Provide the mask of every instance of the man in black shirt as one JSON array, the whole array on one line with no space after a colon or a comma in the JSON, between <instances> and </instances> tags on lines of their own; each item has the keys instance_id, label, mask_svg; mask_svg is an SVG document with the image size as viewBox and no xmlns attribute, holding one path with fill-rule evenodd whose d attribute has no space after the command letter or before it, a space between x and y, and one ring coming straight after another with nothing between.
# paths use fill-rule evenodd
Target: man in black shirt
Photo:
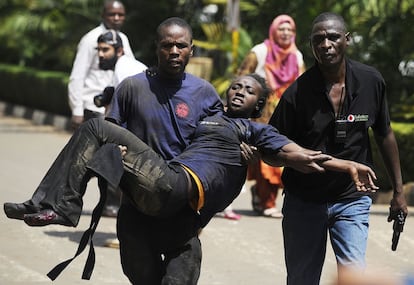
<instances>
[{"instance_id":1,"label":"man in black shirt","mask_svg":"<svg viewBox=\"0 0 414 285\"><path fill-rule=\"evenodd\" d=\"M321 151L338 158L351 160L372 166L372 158L368 130L372 129L391 178L394 191L394 195L391 201L391 213L387 221L394 220L401 209L407 216L407 205L402 190L402 181L397 143L391 127L385 92L385 83L380 73L374 68L346 58L345 53L350 37L342 17L333 13L321 13L313 22L310 43L316 63L291 85L284 93L269 123L274 126L282 133L303 147ZM357 191L349 176L331 172L312 174L303 174L291 168L286 168L283 175L285 189L283 230L287 271L287 284L319 284L326 251L327 233L329 231L331 242L339 267L364 268L371 199L367 193Z\"/></svg>"}]
</instances>

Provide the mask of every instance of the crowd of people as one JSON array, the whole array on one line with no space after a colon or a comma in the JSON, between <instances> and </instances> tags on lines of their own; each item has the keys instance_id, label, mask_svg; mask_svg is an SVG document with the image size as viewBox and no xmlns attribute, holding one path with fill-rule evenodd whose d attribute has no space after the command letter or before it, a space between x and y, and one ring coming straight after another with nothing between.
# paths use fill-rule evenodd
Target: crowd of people
<instances>
[{"instance_id":1,"label":"crowd of people","mask_svg":"<svg viewBox=\"0 0 414 285\"><path fill-rule=\"evenodd\" d=\"M231 204L239 194L247 178L256 180L252 192L253 209L263 216L281 218L288 285L319 284L329 235L338 266L362 272L366 266L365 259L372 191L376 189L368 129L372 129L387 168L394 191L388 221L394 221L401 210L405 218L408 213L406 200L402 191L402 180L397 143L390 122L384 79L376 69L348 58L345 53L351 36L341 15L329 12L319 14L311 24L310 45L315 63L306 71L302 54L295 45L296 24L289 15L278 15L269 27L269 37L249 52L227 90L225 106L212 85L206 81L184 71L194 49L192 28L186 21L177 17L166 18L156 29L156 45L157 65L149 67L135 59L126 36L120 30L125 18L125 6L118 0L106 0L103 5L102 24L83 37L79 44L68 87L74 133L38 186L30 199L22 203L4 203L4 210L8 218L22 220L30 226L46 226L52 224L76 227L80 219L87 182L93 177L97 177L101 194L112 198L99 214L112 212L116 219L122 269L132 284L197 284L200 274L202 251L199 235L201 231L217 213L231 209ZM275 200L280 188L284 193L282 212L276 207Z\"/></svg>"}]
</instances>

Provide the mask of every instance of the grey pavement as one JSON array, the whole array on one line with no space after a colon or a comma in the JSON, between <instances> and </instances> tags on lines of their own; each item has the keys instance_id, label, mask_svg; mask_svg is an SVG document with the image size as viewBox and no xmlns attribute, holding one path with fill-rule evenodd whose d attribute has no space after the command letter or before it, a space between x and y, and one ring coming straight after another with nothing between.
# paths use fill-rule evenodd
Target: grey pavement
<instances>
[{"instance_id":1,"label":"grey pavement","mask_svg":"<svg viewBox=\"0 0 414 285\"><path fill-rule=\"evenodd\" d=\"M271 285L285 284L285 270L283 256L283 245L281 229L281 220L256 216L251 210L250 201L249 184L246 184L245 189L233 204L233 208L244 216L238 221L232 221L216 216L202 232L200 237L203 245L203 260L199 285ZM81 235L88 226L91 218L90 214L98 199L97 181L91 180L84 201L84 211L77 228L60 226L30 227L21 221L8 219L2 211L0 215L0 285L25 284L53 284L45 275L52 267L74 255ZM9 202L22 202L30 198L37 185L61 149L69 139L70 133L59 130L51 126L37 125L28 119L3 115L0 107L0 203ZM414 232L411 217L408 218L396 252L391 251L392 225L386 222L388 205L372 205L371 224L367 254L368 270L378 270L383 273L398 276L414 272ZM121 271L118 249L104 247L106 239L115 237L115 219L102 217L95 236L96 264L90 281L80 280L87 251L74 260L54 283L62 285L83 284L130 284ZM336 274L336 266L334 257L329 247L320 284L331 284ZM283 197L279 196L278 201L279 206Z\"/></svg>"}]
</instances>

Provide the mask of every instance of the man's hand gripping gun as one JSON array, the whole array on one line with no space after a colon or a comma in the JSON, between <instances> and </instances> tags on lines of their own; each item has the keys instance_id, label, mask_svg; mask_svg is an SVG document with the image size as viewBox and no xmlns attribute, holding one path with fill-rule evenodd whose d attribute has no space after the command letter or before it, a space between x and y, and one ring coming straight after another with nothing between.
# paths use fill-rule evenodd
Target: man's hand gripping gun
<instances>
[{"instance_id":1,"label":"man's hand gripping gun","mask_svg":"<svg viewBox=\"0 0 414 285\"><path fill-rule=\"evenodd\" d=\"M400 234L403 230L405 222L406 216L405 216L403 211L401 209L396 216L394 220L393 227L392 245L391 247L392 251L396 251L399 240ZM391 214L391 210L390 208L390 212Z\"/></svg>"}]
</instances>

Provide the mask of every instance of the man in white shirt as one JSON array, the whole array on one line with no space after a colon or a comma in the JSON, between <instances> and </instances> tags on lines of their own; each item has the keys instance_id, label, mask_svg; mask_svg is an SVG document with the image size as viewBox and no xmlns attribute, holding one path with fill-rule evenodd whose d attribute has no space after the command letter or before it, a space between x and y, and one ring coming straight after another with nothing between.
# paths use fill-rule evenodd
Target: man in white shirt
<instances>
[{"instance_id":1,"label":"man in white shirt","mask_svg":"<svg viewBox=\"0 0 414 285\"><path fill-rule=\"evenodd\" d=\"M98 44L96 48L98 52L99 66L102 70L110 70L114 71L112 83L105 87L102 93L94 98L94 102L97 107L105 107L109 105L112 96L115 89L121 81L127 77L140 73L146 70L147 66L134 58L126 56L123 49L123 42L118 32L111 29L100 35L97 40Z\"/></svg>"},{"instance_id":2,"label":"man in white shirt","mask_svg":"<svg viewBox=\"0 0 414 285\"><path fill-rule=\"evenodd\" d=\"M99 68L99 60L96 48L97 44L97 38L103 33L109 29L113 29L119 31L124 22L125 18L125 8L122 2L115 0L106 0L103 5L102 18L102 23L97 27L85 34L79 42L76 55L70 76L68 87L69 104L72 111L72 126L75 128L80 125L83 121L93 117L99 117L104 115L105 108L95 106L93 99L96 95L100 94L106 86L113 85L113 70L104 70ZM124 55L134 58L127 36L123 33L119 32L123 45Z\"/></svg>"},{"instance_id":3,"label":"man in white shirt","mask_svg":"<svg viewBox=\"0 0 414 285\"><path fill-rule=\"evenodd\" d=\"M100 94L94 96L94 103L96 107L105 108L108 106L111 100L114 90L124 78L140 73L147 69L147 66L134 58L124 54L123 41L121 38L120 33L111 29L102 34L95 40L95 44L99 60L99 69L107 71L113 71L113 76L112 80L104 89L99 92ZM109 187L106 203L102 215L109 217L116 217L117 215L120 204L120 190Z\"/></svg>"},{"instance_id":4,"label":"man in white shirt","mask_svg":"<svg viewBox=\"0 0 414 285\"><path fill-rule=\"evenodd\" d=\"M119 56L115 66L114 75L114 87L117 87L120 82L125 78L144 71L147 69L147 66L134 58L129 57L124 54L120 55L122 56Z\"/></svg>"}]
</instances>

